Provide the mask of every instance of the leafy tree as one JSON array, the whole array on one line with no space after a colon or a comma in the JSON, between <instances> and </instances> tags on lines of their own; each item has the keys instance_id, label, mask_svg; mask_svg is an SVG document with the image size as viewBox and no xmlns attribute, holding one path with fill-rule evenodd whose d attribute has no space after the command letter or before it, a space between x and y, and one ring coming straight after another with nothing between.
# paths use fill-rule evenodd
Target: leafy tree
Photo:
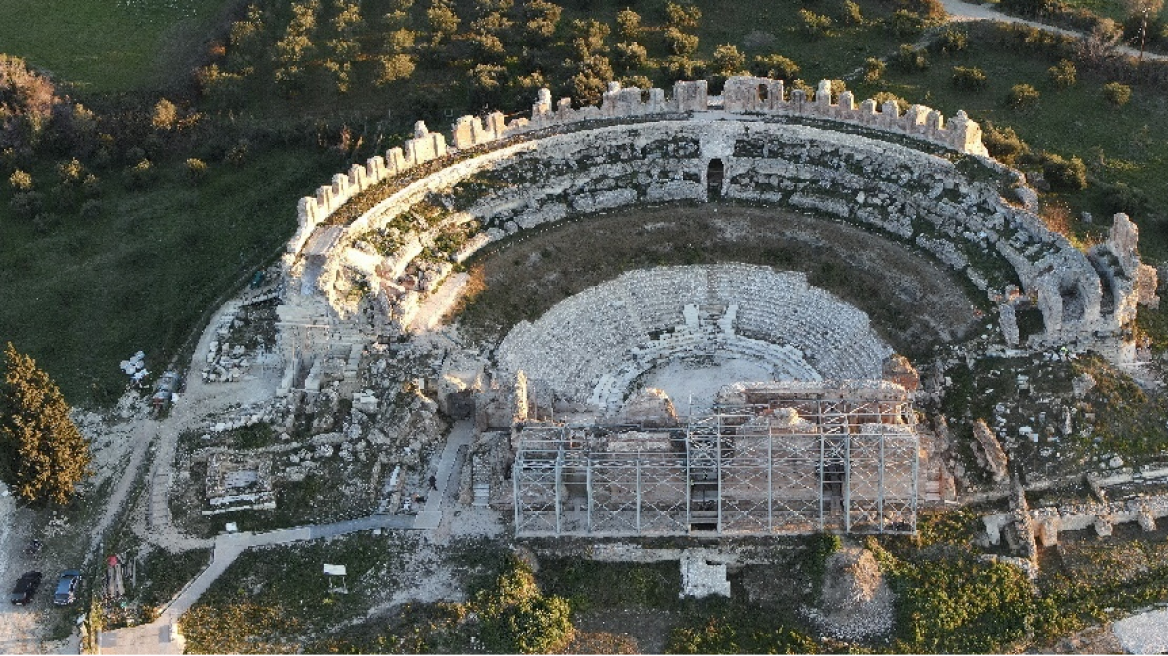
<instances>
[{"instance_id":1,"label":"leafy tree","mask_svg":"<svg viewBox=\"0 0 1168 656\"><path fill-rule=\"evenodd\" d=\"M58 388L44 371L40 370L32 358L18 352L10 341L5 352L7 363L4 385L0 398L0 466L18 496L30 501L48 500L60 505L67 503L75 491L76 485L89 474L91 458L90 445L69 416L69 408Z\"/></svg>"},{"instance_id":2,"label":"leafy tree","mask_svg":"<svg viewBox=\"0 0 1168 656\"><path fill-rule=\"evenodd\" d=\"M570 617L570 609L566 600L557 596L544 597L540 591L530 567L518 558L511 556L493 587L480 591L472 602L482 622L482 634L485 646L494 653L552 653L567 644L574 632Z\"/></svg>"},{"instance_id":3,"label":"leafy tree","mask_svg":"<svg viewBox=\"0 0 1168 656\"><path fill-rule=\"evenodd\" d=\"M1079 157L1073 157L1069 160L1053 154L1048 154L1043 165L1043 174L1046 181L1050 183L1052 188L1057 190L1072 191L1082 190L1087 187L1086 166Z\"/></svg>"},{"instance_id":4,"label":"leafy tree","mask_svg":"<svg viewBox=\"0 0 1168 656\"><path fill-rule=\"evenodd\" d=\"M1130 102L1132 91L1130 86L1117 82L1111 82L1103 85L1102 90L1105 99L1114 107L1121 107Z\"/></svg>"},{"instance_id":5,"label":"leafy tree","mask_svg":"<svg viewBox=\"0 0 1168 656\"><path fill-rule=\"evenodd\" d=\"M165 98L161 98L155 105L151 121L153 128L161 130L171 130L176 127L178 120L178 109L174 103Z\"/></svg>"},{"instance_id":6,"label":"leafy tree","mask_svg":"<svg viewBox=\"0 0 1168 656\"><path fill-rule=\"evenodd\" d=\"M207 164L200 159L194 158L190 158L185 161L185 168L188 180L194 184L197 184L206 177L208 170Z\"/></svg>"},{"instance_id":7,"label":"leafy tree","mask_svg":"<svg viewBox=\"0 0 1168 656\"><path fill-rule=\"evenodd\" d=\"M979 91L984 89L988 83L988 79L985 73L982 69L975 67L967 67L955 66L952 70L952 84L959 89L970 91Z\"/></svg>"},{"instance_id":8,"label":"leafy tree","mask_svg":"<svg viewBox=\"0 0 1168 656\"><path fill-rule=\"evenodd\" d=\"M742 75L746 60L745 56L741 53L737 47L731 44L724 44L715 48L712 61L712 69L715 74L728 77L734 75Z\"/></svg>"},{"instance_id":9,"label":"leafy tree","mask_svg":"<svg viewBox=\"0 0 1168 656\"><path fill-rule=\"evenodd\" d=\"M905 72L916 72L925 70L930 66L925 48L915 48L911 45L905 44L900 46L894 58L895 63L899 69Z\"/></svg>"},{"instance_id":10,"label":"leafy tree","mask_svg":"<svg viewBox=\"0 0 1168 656\"><path fill-rule=\"evenodd\" d=\"M752 71L757 75L778 79L789 80L795 79L799 74L800 68L796 62L779 54L773 54L762 56L755 56L752 63Z\"/></svg>"},{"instance_id":11,"label":"leafy tree","mask_svg":"<svg viewBox=\"0 0 1168 656\"><path fill-rule=\"evenodd\" d=\"M583 60L598 54L604 54L607 50L605 42L611 31L609 26L594 19L573 20L571 25L572 43L578 60Z\"/></svg>"},{"instance_id":12,"label":"leafy tree","mask_svg":"<svg viewBox=\"0 0 1168 656\"><path fill-rule=\"evenodd\" d=\"M29 152L36 144L51 119L53 106L60 100L56 95L54 85L49 79L30 70L23 59L0 53L0 151L10 148L18 152Z\"/></svg>"},{"instance_id":13,"label":"leafy tree","mask_svg":"<svg viewBox=\"0 0 1168 656\"><path fill-rule=\"evenodd\" d=\"M844 0L842 11L842 22L849 25L863 25L864 21L861 9L859 5L851 0Z\"/></svg>"},{"instance_id":14,"label":"leafy tree","mask_svg":"<svg viewBox=\"0 0 1168 656\"><path fill-rule=\"evenodd\" d=\"M865 60L864 68L863 81L869 83L874 83L882 78L886 69L886 64L881 59L870 57Z\"/></svg>"},{"instance_id":15,"label":"leafy tree","mask_svg":"<svg viewBox=\"0 0 1168 656\"><path fill-rule=\"evenodd\" d=\"M678 56L685 57L696 52L699 42L699 36L686 33L675 27L668 27L664 32L664 38L671 52Z\"/></svg>"},{"instance_id":16,"label":"leafy tree","mask_svg":"<svg viewBox=\"0 0 1168 656\"><path fill-rule=\"evenodd\" d=\"M562 15L562 8L555 4L546 0L529 0L523 5L524 29L527 43L534 45L545 45L555 34Z\"/></svg>"},{"instance_id":17,"label":"leafy tree","mask_svg":"<svg viewBox=\"0 0 1168 656\"><path fill-rule=\"evenodd\" d=\"M444 45L458 33L461 20L454 11L453 4L448 0L434 0L432 4L426 13L430 36L430 47L436 49Z\"/></svg>"},{"instance_id":18,"label":"leafy tree","mask_svg":"<svg viewBox=\"0 0 1168 656\"><path fill-rule=\"evenodd\" d=\"M599 55L595 55L581 61L578 67L578 72L572 76L569 82L573 95L581 105L598 105L607 86L607 83L615 78L611 64L607 58Z\"/></svg>"},{"instance_id":19,"label":"leafy tree","mask_svg":"<svg viewBox=\"0 0 1168 656\"><path fill-rule=\"evenodd\" d=\"M17 169L9 176L9 183L12 188L18 192L27 192L31 190L33 185L32 175L22 170Z\"/></svg>"},{"instance_id":20,"label":"leafy tree","mask_svg":"<svg viewBox=\"0 0 1168 656\"><path fill-rule=\"evenodd\" d=\"M1018 84L1012 86L1007 98L1007 103L1011 108L1018 109L1024 109L1036 106L1040 98L1040 93L1032 85L1026 84Z\"/></svg>"},{"instance_id":21,"label":"leafy tree","mask_svg":"<svg viewBox=\"0 0 1168 656\"><path fill-rule=\"evenodd\" d=\"M641 44L634 42L622 42L616 44L615 48L618 61L625 70L638 69L647 65L649 60L647 49Z\"/></svg>"},{"instance_id":22,"label":"leafy tree","mask_svg":"<svg viewBox=\"0 0 1168 656\"><path fill-rule=\"evenodd\" d=\"M946 55L952 55L958 52L963 51L968 47L969 38L968 34L964 29L951 25L944 28L939 34L934 46L937 51Z\"/></svg>"},{"instance_id":23,"label":"leafy tree","mask_svg":"<svg viewBox=\"0 0 1168 656\"><path fill-rule=\"evenodd\" d=\"M798 13L805 33L813 38L819 38L828 35L833 21L829 16L818 14L806 9L800 9Z\"/></svg>"},{"instance_id":24,"label":"leafy tree","mask_svg":"<svg viewBox=\"0 0 1168 656\"><path fill-rule=\"evenodd\" d=\"M702 15L700 8L692 5L683 5L672 2L668 2L666 6L667 26L679 29L695 29L699 26Z\"/></svg>"},{"instance_id":25,"label":"leafy tree","mask_svg":"<svg viewBox=\"0 0 1168 656\"><path fill-rule=\"evenodd\" d=\"M887 24L892 33L901 39L905 38L914 37L922 32L926 26L926 22L920 15L904 10L896 10L887 20Z\"/></svg>"},{"instance_id":26,"label":"leafy tree","mask_svg":"<svg viewBox=\"0 0 1168 656\"><path fill-rule=\"evenodd\" d=\"M983 126L983 142L991 156L1006 165L1013 166L1018 158L1029 154L1030 148L1016 133L1012 127L998 128L991 122L986 121Z\"/></svg>"},{"instance_id":27,"label":"leafy tree","mask_svg":"<svg viewBox=\"0 0 1168 656\"><path fill-rule=\"evenodd\" d=\"M1053 84L1059 88L1067 88L1074 85L1077 80L1077 70L1075 64L1069 60L1064 59L1048 69L1048 74Z\"/></svg>"},{"instance_id":28,"label":"leafy tree","mask_svg":"<svg viewBox=\"0 0 1168 656\"><path fill-rule=\"evenodd\" d=\"M618 29L618 34L623 38L632 41L640 39L642 32L642 17L636 12L628 8L625 8L617 13L616 18Z\"/></svg>"}]
</instances>

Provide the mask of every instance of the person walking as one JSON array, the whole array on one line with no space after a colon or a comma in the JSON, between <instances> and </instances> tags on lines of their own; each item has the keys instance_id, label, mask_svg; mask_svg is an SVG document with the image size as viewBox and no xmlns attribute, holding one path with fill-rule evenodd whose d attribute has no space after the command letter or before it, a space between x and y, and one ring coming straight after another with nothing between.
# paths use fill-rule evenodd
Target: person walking
<instances>
[{"instance_id":1,"label":"person walking","mask_svg":"<svg viewBox=\"0 0 1168 656\"><path fill-rule=\"evenodd\" d=\"M436 476L432 475L429 478L429 485L431 490L433 490L437 491L436 478Z\"/></svg>"}]
</instances>

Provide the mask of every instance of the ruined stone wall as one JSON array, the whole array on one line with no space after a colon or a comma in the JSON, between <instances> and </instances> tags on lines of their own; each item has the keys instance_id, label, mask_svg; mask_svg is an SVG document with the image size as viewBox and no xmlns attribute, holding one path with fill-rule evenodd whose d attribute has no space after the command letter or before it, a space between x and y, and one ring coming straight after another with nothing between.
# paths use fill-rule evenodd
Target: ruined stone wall
<instances>
[{"instance_id":1,"label":"ruined stone wall","mask_svg":"<svg viewBox=\"0 0 1168 656\"><path fill-rule=\"evenodd\" d=\"M540 225L621 206L677 200L706 201L712 194L832 215L928 252L965 276L997 302L1015 284L1039 305L1046 325L1045 342L1062 344L1113 338L1131 313L1124 304L1103 305L1104 289L1095 266L1061 236L1050 232L1032 212L1009 204L1000 197L1010 172L983 155L978 127L960 115L948 124L929 108L916 107L901 117L892 105L877 113L870 101L856 109L849 93L831 104L829 85L823 82L814 102L798 91L784 94L781 82L746 77L729 79L722 97L707 96L705 82L679 83L668 101L662 92L610 87L601 107L574 109L563 100L553 109L550 94L543 90L530 118L505 123L501 115L457 120L452 139L457 148L487 145L485 153L455 162L392 193L347 226L320 226L339 202L384 179L446 153L446 140L419 123L414 138L385 158L377 157L300 202L301 229L289 243L286 264L301 277L303 292L323 296L341 316L353 314L364 301L386 320L377 330L407 327L419 304L459 262L493 241ZM828 119L856 125L842 132L832 122L792 123L792 116ZM435 253L455 229L462 229L454 251ZM710 186L710 172L722 171L722 184Z\"/></svg>"}]
</instances>

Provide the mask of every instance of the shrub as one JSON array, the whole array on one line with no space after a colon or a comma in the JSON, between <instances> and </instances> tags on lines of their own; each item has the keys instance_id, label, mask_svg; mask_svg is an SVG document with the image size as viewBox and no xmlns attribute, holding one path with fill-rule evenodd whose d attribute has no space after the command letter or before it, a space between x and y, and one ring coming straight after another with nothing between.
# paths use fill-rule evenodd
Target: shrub
<instances>
[{"instance_id":1,"label":"shrub","mask_svg":"<svg viewBox=\"0 0 1168 656\"><path fill-rule=\"evenodd\" d=\"M43 207L43 196L40 192L32 191L29 191L15 194L8 204L12 213L16 218L26 219L30 219L36 216L40 212Z\"/></svg>"},{"instance_id":2,"label":"shrub","mask_svg":"<svg viewBox=\"0 0 1168 656\"><path fill-rule=\"evenodd\" d=\"M813 38L819 38L828 35L833 22L829 16L818 14L806 9L801 9L798 11L804 33Z\"/></svg>"},{"instance_id":3,"label":"shrub","mask_svg":"<svg viewBox=\"0 0 1168 656\"><path fill-rule=\"evenodd\" d=\"M667 24L672 27L687 29L696 29L699 25L702 14L700 8L690 5L682 5L672 2L668 2L666 6Z\"/></svg>"},{"instance_id":4,"label":"shrub","mask_svg":"<svg viewBox=\"0 0 1168 656\"><path fill-rule=\"evenodd\" d=\"M842 22L849 25L862 25L864 21L861 9L859 5L851 0L844 0L842 14Z\"/></svg>"},{"instance_id":5,"label":"shrub","mask_svg":"<svg viewBox=\"0 0 1168 656\"><path fill-rule=\"evenodd\" d=\"M1122 107L1130 102L1132 92L1130 86L1117 82L1110 82L1102 86L1102 92L1104 97L1108 103L1115 107Z\"/></svg>"},{"instance_id":6,"label":"shrub","mask_svg":"<svg viewBox=\"0 0 1168 656\"><path fill-rule=\"evenodd\" d=\"M636 12L628 8L625 8L617 13L616 20L618 27L618 34L625 39L634 40L641 38L641 16Z\"/></svg>"},{"instance_id":7,"label":"shrub","mask_svg":"<svg viewBox=\"0 0 1168 656\"><path fill-rule=\"evenodd\" d=\"M899 38L910 38L918 35L925 29L925 21L921 16L905 10L896 10L887 20L887 26L892 33Z\"/></svg>"},{"instance_id":8,"label":"shrub","mask_svg":"<svg viewBox=\"0 0 1168 656\"><path fill-rule=\"evenodd\" d=\"M883 91L873 95L871 99L877 103L877 107L882 110L884 104L890 100L896 103L900 112L903 113L910 107L910 103L903 98L898 96L891 92Z\"/></svg>"},{"instance_id":9,"label":"shrub","mask_svg":"<svg viewBox=\"0 0 1168 656\"><path fill-rule=\"evenodd\" d=\"M777 79L790 80L794 79L799 75L800 67L792 60L779 54L773 54L762 56L756 56L753 61L752 69L755 74Z\"/></svg>"},{"instance_id":10,"label":"shrub","mask_svg":"<svg viewBox=\"0 0 1168 656\"><path fill-rule=\"evenodd\" d=\"M80 184L85 178L86 173L85 169L78 159L72 158L71 160L57 164L57 171L62 184L65 185L73 185Z\"/></svg>"},{"instance_id":11,"label":"shrub","mask_svg":"<svg viewBox=\"0 0 1168 656\"><path fill-rule=\"evenodd\" d=\"M615 47L617 61L626 69L635 69L644 67L648 64L649 58L647 49L639 43L635 42L618 42Z\"/></svg>"},{"instance_id":12,"label":"shrub","mask_svg":"<svg viewBox=\"0 0 1168 656\"><path fill-rule=\"evenodd\" d=\"M984 89L987 85L988 79L985 73L982 69L975 67L967 67L955 66L952 70L952 83L956 88L968 91L979 91Z\"/></svg>"},{"instance_id":13,"label":"shrub","mask_svg":"<svg viewBox=\"0 0 1168 656\"><path fill-rule=\"evenodd\" d=\"M717 75L729 76L741 74L745 65L746 59L736 46L729 44L725 44L717 47L714 52L711 64L714 71Z\"/></svg>"},{"instance_id":14,"label":"shrub","mask_svg":"<svg viewBox=\"0 0 1168 656\"><path fill-rule=\"evenodd\" d=\"M969 40L968 33L963 29L951 25L945 27L938 36L934 44L937 51L943 54L950 55L967 49Z\"/></svg>"},{"instance_id":15,"label":"shrub","mask_svg":"<svg viewBox=\"0 0 1168 656\"><path fill-rule=\"evenodd\" d=\"M152 163L149 159L143 159L133 165L126 168L126 180L129 187L136 189L144 188L156 178L156 172Z\"/></svg>"},{"instance_id":16,"label":"shrub","mask_svg":"<svg viewBox=\"0 0 1168 656\"><path fill-rule=\"evenodd\" d=\"M174 103L165 98L161 98L155 106L152 117L152 125L155 129L164 130L171 130L175 128L178 121L178 109Z\"/></svg>"},{"instance_id":17,"label":"shrub","mask_svg":"<svg viewBox=\"0 0 1168 656\"><path fill-rule=\"evenodd\" d=\"M1025 16L1037 16L1041 14L1049 13L1055 6L1057 0L1002 0L1000 4L1001 8L1008 13Z\"/></svg>"},{"instance_id":18,"label":"shrub","mask_svg":"<svg viewBox=\"0 0 1168 656\"><path fill-rule=\"evenodd\" d=\"M101 196L103 192L100 182L96 175L91 173L87 175L82 183L82 190L86 198L96 198Z\"/></svg>"},{"instance_id":19,"label":"shrub","mask_svg":"<svg viewBox=\"0 0 1168 656\"><path fill-rule=\"evenodd\" d=\"M232 146L225 155L225 161L237 167L241 167L245 164L249 154L250 145L247 141L243 140Z\"/></svg>"},{"instance_id":20,"label":"shrub","mask_svg":"<svg viewBox=\"0 0 1168 656\"><path fill-rule=\"evenodd\" d=\"M1048 69L1048 75L1056 88L1067 88L1074 85L1077 80L1077 70L1075 64L1069 60L1064 59Z\"/></svg>"},{"instance_id":21,"label":"shrub","mask_svg":"<svg viewBox=\"0 0 1168 656\"><path fill-rule=\"evenodd\" d=\"M865 60L864 67L863 82L872 83L883 77L886 69L885 63L881 59L869 57Z\"/></svg>"},{"instance_id":22,"label":"shrub","mask_svg":"<svg viewBox=\"0 0 1168 656\"><path fill-rule=\"evenodd\" d=\"M994 126L992 122L987 121L983 126L983 143L992 157L1007 165L1013 166L1018 158L1030 152L1029 146L1016 134L1013 128L1006 127L1000 129Z\"/></svg>"},{"instance_id":23,"label":"shrub","mask_svg":"<svg viewBox=\"0 0 1168 656\"><path fill-rule=\"evenodd\" d=\"M102 201L95 198L91 198L83 203L79 213L81 217L87 220L95 220L100 217L104 209Z\"/></svg>"},{"instance_id":24,"label":"shrub","mask_svg":"<svg viewBox=\"0 0 1168 656\"><path fill-rule=\"evenodd\" d=\"M1108 215L1122 212L1133 216L1149 214L1152 207L1151 201L1145 192L1138 188L1131 187L1123 182L1105 186L1102 197L1102 203Z\"/></svg>"},{"instance_id":25,"label":"shrub","mask_svg":"<svg viewBox=\"0 0 1168 656\"><path fill-rule=\"evenodd\" d=\"M920 16L931 25L942 24L948 19L948 15L941 0L900 0L899 5L903 8L911 12Z\"/></svg>"},{"instance_id":26,"label":"shrub","mask_svg":"<svg viewBox=\"0 0 1168 656\"><path fill-rule=\"evenodd\" d=\"M697 35L688 34L675 27L668 27L664 33L664 37L671 52L679 56L686 56L691 54L697 50L699 39Z\"/></svg>"},{"instance_id":27,"label":"shrub","mask_svg":"<svg viewBox=\"0 0 1168 656\"><path fill-rule=\"evenodd\" d=\"M929 64L925 50L915 48L911 45L904 44L900 46L895 56L896 67L905 72L919 72L927 69Z\"/></svg>"},{"instance_id":28,"label":"shrub","mask_svg":"<svg viewBox=\"0 0 1168 656\"><path fill-rule=\"evenodd\" d=\"M1064 191L1075 191L1084 189L1087 185L1086 168L1081 159L1074 157L1068 160L1054 154L1050 154L1045 157L1043 168L1044 179L1051 184L1052 189Z\"/></svg>"},{"instance_id":29,"label":"shrub","mask_svg":"<svg viewBox=\"0 0 1168 656\"><path fill-rule=\"evenodd\" d=\"M17 169L9 176L9 184L16 192L26 192L31 191L33 184L31 175L23 170Z\"/></svg>"},{"instance_id":30,"label":"shrub","mask_svg":"<svg viewBox=\"0 0 1168 656\"><path fill-rule=\"evenodd\" d=\"M188 180L196 184L206 177L208 170L207 164L201 160L196 158L190 158L185 161L185 168Z\"/></svg>"},{"instance_id":31,"label":"shrub","mask_svg":"<svg viewBox=\"0 0 1168 656\"><path fill-rule=\"evenodd\" d=\"M1040 96L1039 91L1031 85L1027 84L1018 84L1012 86L1007 98L1007 103L1011 108L1018 109L1030 108L1038 104Z\"/></svg>"}]
</instances>

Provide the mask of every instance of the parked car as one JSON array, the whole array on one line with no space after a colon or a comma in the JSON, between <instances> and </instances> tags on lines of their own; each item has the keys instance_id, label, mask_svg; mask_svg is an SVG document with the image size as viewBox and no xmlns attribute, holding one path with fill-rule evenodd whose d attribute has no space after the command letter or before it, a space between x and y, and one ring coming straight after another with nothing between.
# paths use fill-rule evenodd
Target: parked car
<instances>
[{"instance_id":1,"label":"parked car","mask_svg":"<svg viewBox=\"0 0 1168 656\"><path fill-rule=\"evenodd\" d=\"M25 573L18 581L10 596L11 603L18 605L24 605L30 603L42 579L42 572L31 571Z\"/></svg>"},{"instance_id":2,"label":"parked car","mask_svg":"<svg viewBox=\"0 0 1168 656\"><path fill-rule=\"evenodd\" d=\"M69 605L75 601L77 591L82 576L80 570L65 570L60 575L54 595L53 603L57 605Z\"/></svg>"}]
</instances>

